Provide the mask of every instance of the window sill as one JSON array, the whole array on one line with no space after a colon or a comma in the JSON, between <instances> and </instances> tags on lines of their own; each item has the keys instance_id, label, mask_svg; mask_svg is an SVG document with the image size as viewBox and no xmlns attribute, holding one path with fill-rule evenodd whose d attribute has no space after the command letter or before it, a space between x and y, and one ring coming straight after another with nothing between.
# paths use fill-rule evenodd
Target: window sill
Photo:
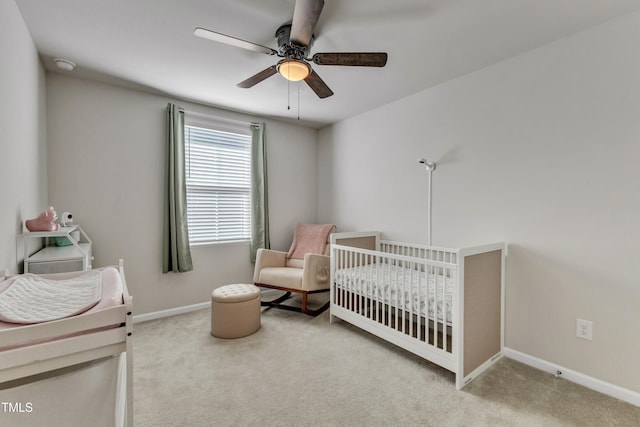
<instances>
[{"instance_id":1,"label":"window sill","mask_svg":"<svg viewBox=\"0 0 640 427\"><path fill-rule=\"evenodd\" d=\"M245 245L250 245L250 240L235 240L233 241L212 242L190 243L190 248L196 248L222 246Z\"/></svg>"}]
</instances>

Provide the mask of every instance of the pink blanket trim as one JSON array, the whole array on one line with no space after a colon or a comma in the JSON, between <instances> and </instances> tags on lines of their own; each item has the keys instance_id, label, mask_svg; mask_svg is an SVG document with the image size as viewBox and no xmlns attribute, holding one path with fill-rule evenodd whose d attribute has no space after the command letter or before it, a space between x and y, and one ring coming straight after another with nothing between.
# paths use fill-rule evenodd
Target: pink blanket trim
<instances>
[{"instance_id":1,"label":"pink blanket trim","mask_svg":"<svg viewBox=\"0 0 640 427\"><path fill-rule=\"evenodd\" d=\"M327 243L328 236L335 226L332 224L305 224L299 223L296 227L293 242L286 258L303 259L306 253L324 254L325 247Z\"/></svg>"}]
</instances>

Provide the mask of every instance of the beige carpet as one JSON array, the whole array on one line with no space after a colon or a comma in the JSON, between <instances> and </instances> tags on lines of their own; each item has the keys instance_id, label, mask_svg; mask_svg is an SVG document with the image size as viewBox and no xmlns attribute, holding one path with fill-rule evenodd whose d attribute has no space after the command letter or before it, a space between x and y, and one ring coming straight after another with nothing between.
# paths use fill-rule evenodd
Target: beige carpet
<instances>
[{"instance_id":1,"label":"beige carpet","mask_svg":"<svg viewBox=\"0 0 640 427\"><path fill-rule=\"evenodd\" d=\"M461 391L456 391L452 374L403 350L397 348L344 322L329 323L328 311L315 318L282 310L269 309L262 313L262 328L255 335L235 340L223 340L210 336L210 311L206 310L134 325L134 414L136 427L183 426L553 426L640 426L640 408L595 392L508 359L503 359Z\"/></svg>"}]
</instances>

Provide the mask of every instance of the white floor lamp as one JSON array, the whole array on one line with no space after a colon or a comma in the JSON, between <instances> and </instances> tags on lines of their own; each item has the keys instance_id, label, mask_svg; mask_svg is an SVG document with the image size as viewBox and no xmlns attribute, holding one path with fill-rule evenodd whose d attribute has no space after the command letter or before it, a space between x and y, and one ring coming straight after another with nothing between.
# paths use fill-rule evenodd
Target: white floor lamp
<instances>
[{"instance_id":1,"label":"white floor lamp","mask_svg":"<svg viewBox=\"0 0 640 427\"><path fill-rule=\"evenodd\" d=\"M432 243L431 238L432 236L431 227L432 219L431 221L432 209L432 174L436 167L436 162L430 162L423 158L418 159L418 163L424 164L428 173L428 182L427 215L427 245L431 246Z\"/></svg>"}]
</instances>

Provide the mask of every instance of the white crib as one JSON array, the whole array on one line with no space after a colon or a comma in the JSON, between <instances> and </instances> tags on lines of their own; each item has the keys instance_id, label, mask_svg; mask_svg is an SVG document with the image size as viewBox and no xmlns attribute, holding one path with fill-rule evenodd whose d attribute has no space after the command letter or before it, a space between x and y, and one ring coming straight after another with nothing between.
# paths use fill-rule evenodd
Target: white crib
<instances>
[{"instance_id":1,"label":"white crib","mask_svg":"<svg viewBox=\"0 0 640 427\"><path fill-rule=\"evenodd\" d=\"M331 243L331 278L330 309L331 321L339 318L422 357L455 373L457 390L462 388L501 357L504 343L504 281L505 247L503 242L467 248L452 249L380 240L380 232L333 233Z\"/></svg>"}]
</instances>

